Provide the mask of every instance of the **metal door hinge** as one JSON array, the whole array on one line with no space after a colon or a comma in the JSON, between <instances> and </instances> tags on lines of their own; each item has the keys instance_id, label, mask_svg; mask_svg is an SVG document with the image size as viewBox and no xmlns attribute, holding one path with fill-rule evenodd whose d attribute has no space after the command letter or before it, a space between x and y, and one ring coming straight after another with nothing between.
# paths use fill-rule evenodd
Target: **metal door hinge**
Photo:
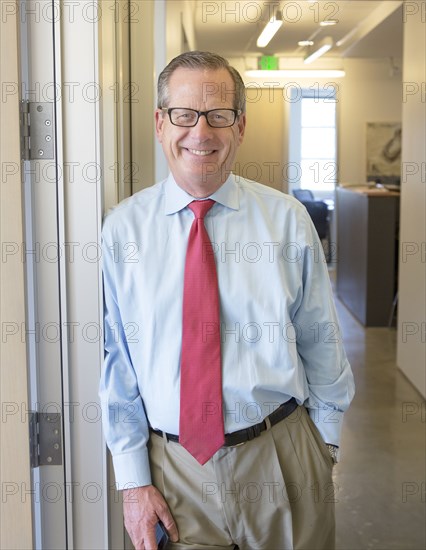
<instances>
[{"instance_id":1,"label":"metal door hinge","mask_svg":"<svg viewBox=\"0 0 426 550\"><path fill-rule=\"evenodd\" d=\"M62 465L62 449L61 426L61 413L49 413L31 412L29 425L30 429L30 457L31 467L35 468L44 465Z\"/></svg>"},{"instance_id":2,"label":"metal door hinge","mask_svg":"<svg viewBox=\"0 0 426 550\"><path fill-rule=\"evenodd\" d=\"M54 159L54 146L53 103L43 102L30 102L23 99L20 103L21 148L21 160L50 159Z\"/></svg>"}]
</instances>

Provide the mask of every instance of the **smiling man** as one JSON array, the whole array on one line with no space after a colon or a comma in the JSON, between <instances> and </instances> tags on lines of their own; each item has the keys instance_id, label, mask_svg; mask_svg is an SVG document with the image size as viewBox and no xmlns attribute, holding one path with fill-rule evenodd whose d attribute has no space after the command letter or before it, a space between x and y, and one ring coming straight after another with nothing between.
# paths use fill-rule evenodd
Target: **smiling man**
<instances>
[{"instance_id":1,"label":"smiling man","mask_svg":"<svg viewBox=\"0 0 426 550\"><path fill-rule=\"evenodd\" d=\"M239 74L223 57L207 52L187 52L172 60L160 75L158 85L158 107L155 114L157 136L162 145L170 170L169 178L125 200L106 217L103 230L105 319L105 361L100 388L105 436L112 454L118 487L124 490L124 522L137 550L157 548L155 529L160 520L169 536L168 549L332 549L334 545L334 487L330 473L337 458L343 414L354 395L353 376L343 349L321 244L305 208L293 198L252 181L236 177L231 171L238 147L242 144L246 122L244 84Z\"/></svg>"},{"instance_id":2,"label":"smiling man","mask_svg":"<svg viewBox=\"0 0 426 550\"><path fill-rule=\"evenodd\" d=\"M213 194L226 180L230 174L238 147L242 142L245 126L245 104L235 105L235 84L228 69L206 69L195 71L189 68L181 67L171 73L163 93L167 93L169 97L158 97L161 108L156 110L156 127L158 139L162 144L170 169L177 184L195 198L203 198ZM166 104L174 107L162 107ZM237 84L242 87L242 81ZM198 111L202 113L199 119ZM167 73L162 78L167 78Z\"/></svg>"}]
</instances>

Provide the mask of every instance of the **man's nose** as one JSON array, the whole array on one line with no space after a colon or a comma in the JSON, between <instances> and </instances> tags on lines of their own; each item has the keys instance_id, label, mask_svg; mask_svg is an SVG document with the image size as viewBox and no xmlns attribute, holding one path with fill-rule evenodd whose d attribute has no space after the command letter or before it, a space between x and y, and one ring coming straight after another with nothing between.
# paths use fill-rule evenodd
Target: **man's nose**
<instances>
[{"instance_id":1,"label":"man's nose","mask_svg":"<svg viewBox=\"0 0 426 550\"><path fill-rule=\"evenodd\" d=\"M212 131L212 127L208 125L207 119L205 114L201 114L196 125L190 129L193 131L191 133L195 136L205 136L207 137L211 135Z\"/></svg>"}]
</instances>

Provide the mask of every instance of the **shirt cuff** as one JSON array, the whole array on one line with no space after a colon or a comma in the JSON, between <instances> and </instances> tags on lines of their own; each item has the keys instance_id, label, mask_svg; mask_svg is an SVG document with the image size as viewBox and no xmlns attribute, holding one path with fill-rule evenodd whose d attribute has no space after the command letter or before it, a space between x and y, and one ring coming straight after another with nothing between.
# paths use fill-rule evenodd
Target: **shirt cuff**
<instances>
[{"instance_id":1,"label":"shirt cuff","mask_svg":"<svg viewBox=\"0 0 426 550\"><path fill-rule=\"evenodd\" d=\"M310 408L308 410L310 418L315 424L325 443L331 444L336 446L340 446L340 441L343 419L343 412L330 409L324 409Z\"/></svg>"},{"instance_id":2,"label":"shirt cuff","mask_svg":"<svg viewBox=\"0 0 426 550\"><path fill-rule=\"evenodd\" d=\"M112 457L116 482L118 491L120 490L142 486L150 485L152 484L149 461L147 448L138 451L123 453L116 455Z\"/></svg>"}]
</instances>

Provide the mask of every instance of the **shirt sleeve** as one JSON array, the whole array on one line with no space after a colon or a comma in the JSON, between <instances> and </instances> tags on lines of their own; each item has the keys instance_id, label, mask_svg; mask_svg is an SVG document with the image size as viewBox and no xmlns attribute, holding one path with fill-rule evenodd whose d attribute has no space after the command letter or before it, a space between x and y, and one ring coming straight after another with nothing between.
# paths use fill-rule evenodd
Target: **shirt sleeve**
<instances>
[{"instance_id":1,"label":"shirt sleeve","mask_svg":"<svg viewBox=\"0 0 426 550\"><path fill-rule=\"evenodd\" d=\"M344 349L326 262L321 243L309 215L305 211L300 228L304 234L304 247L301 266L302 272L303 292L300 304L293 319L297 341L297 350L304 367L309 389L309 397L305 404L311 417L325 442L339 446L344 411L347 409L354 395L354 378Z\"/></svg>"},{"instance_id":2,"label":"shirt sleeve","mask_svg":"<svg viewBox=\"0 0 426 550\"><path fill-rule=\"evenodd\" d=\"M118 243L113 240L104 224L102 240L103 285L104 293L104 326L105 354L99 390L102 412L102 419L105 438L112 455L115 475L118 490L151 484L151 479L147 447L147 442L149 437L148 424L138 386L137 376L133 367L126 338L126 328L122 320L116 282L120 276L120 254L117 254Z\"/></svg>"}]
</instances>

